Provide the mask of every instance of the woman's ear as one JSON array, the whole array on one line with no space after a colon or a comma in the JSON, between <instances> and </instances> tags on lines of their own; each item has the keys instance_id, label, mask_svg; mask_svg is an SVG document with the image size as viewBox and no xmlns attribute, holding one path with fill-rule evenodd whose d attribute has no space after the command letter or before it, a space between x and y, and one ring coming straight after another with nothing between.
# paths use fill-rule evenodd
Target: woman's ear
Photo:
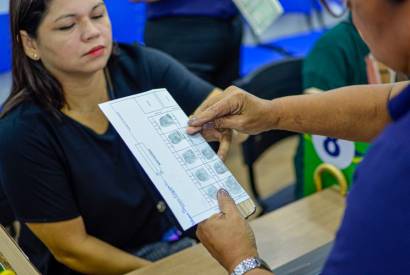
<instances>
[{"instance_id":1,"label":"woman's ear","mask_svg":"<svg viewBox=\"0 0 410 275\"><path fill-rule=\"evenodd\" d=\"M21 42L23 46L25 53L29 58L35 61L37 61L41 58L39 54L37 44L35 40L29 36L27 32L23 30L20 31L20 36Z\"/></svg>"}]
</instances>

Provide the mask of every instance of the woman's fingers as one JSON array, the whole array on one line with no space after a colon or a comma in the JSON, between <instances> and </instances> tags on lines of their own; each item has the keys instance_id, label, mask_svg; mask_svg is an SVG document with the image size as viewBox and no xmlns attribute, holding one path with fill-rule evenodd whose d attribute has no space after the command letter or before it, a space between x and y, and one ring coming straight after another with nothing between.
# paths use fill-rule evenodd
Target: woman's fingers
<instances>
[{"instance_id":1,"label":"woman's fingers","mask_svg":"<svg viewBox=\"0 0 410 275\"><path fill-rule=\"evenodd\" d=\"M220 143L218 151L218 155L221 160L225 160L228 153L229 152L232 140L232 131L230 130L224 130L224 133L222 133L220 141Z\"/></svg>"}]
</instances>

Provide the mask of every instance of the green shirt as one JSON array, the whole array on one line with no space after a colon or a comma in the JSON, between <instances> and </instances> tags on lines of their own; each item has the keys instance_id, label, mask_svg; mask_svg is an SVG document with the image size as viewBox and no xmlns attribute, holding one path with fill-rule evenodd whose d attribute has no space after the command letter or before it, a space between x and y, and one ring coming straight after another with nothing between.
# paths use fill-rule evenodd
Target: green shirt
<instances>
[{"instance_id":1,"label":"green shirt","mask_svg":"<svg viewBox=\"0 0 410 275\"><path fill-rule=\"evenodd\" d=\"M303 85L304 89L313 88L317 88L323 90L328 90L350 85L364 84L368 84L366 69L365 58L369 53L369 49L360 36L352 22L348 20L337 25L322 36L317 42L312 50L305 59L303 67Z\"/></svg>"},{"instance_id":2,"label":"green shirt","mask_svg":"<svg viewBox=\"0 0 410 275\"><path fill-rule=\"evenodd\" d=\"M360 36L352 22L351 17L349 20L342 22L323 35L316 43L312 50L305 59L303 67L303 85L304 89L315 88L325 91L345 86L363 84L368 84L365 59L369 53L369 49ZM303 196L303 166L303 146L303 137L301 136L298 148L294 159L297 184L296 190L298 198Z\"/></svg>"}]
</instances>

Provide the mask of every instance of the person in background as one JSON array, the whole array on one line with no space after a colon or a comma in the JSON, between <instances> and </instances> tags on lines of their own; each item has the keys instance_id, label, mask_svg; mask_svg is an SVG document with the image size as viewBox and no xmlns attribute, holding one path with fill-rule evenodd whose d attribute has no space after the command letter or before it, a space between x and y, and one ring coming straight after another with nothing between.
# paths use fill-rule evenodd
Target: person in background
<instances>
[{"instance_id":1,"label":"person in background","mask_svg":"<svg viewBox=\"0 0 410 275\"><path fill-rule=\"evenodd\" d=\"M360 36L352 21L351 14L348 19L343 21L325 33L316 43L313 48L304 60L302 73L304 93L311 94L330 90L350 85L368 84L365 59L371 52ZM303 198L304 176L304 142L303 135L300 135L297 150L295 154L294 161L296 180L296 198Z\"/></svg>"},{"instance_id":2,"label":"person in background","mask_svg":"<svg viewBox=\"0 0 410 275\"><path fill-rule=\"evenodd\" d=\"M177 223L143 169L99 108L97 104L158 88L166 88L187 114L193 113L200 103L217 97L221 92L212 85L194 75L169 56L156 50L144 47L113 44L111 25L103 0L12 0L10 6L13 57L12 90L0 114L0 182L16 218L22 224L19 245L42 274L125 274L193 244L193 240L182 234L176 228ZM221 140L220 154L229 147L231 132L206 131L208 138Z\"/></svg>"},{"instance_id":3,"label":"person in background","mask_svg":"<svg viewBox=\"0 0 410 275\"><path fill-rule=\"evenodd\" d=\"M171 55L199 77L222 89L227 88L235 80L239 78L240 50L242 39L242 23L237 8L231 0L128 0L134 2L147 2L147 19L144 37L146 45L160 50Z\"/></svg>"},{"instance_id":4,"label":"person in background","mask_svg":"<svg viewBox=\"0 0 410 275\"><path fill-rule=\"evenodd\" d=\"M349 17L325 33L315 44L313 48L304 60L303 69L303 88L308 94L310 89L317 89L321 91L325 91L350 85L368 84L368 80L366 68L366 58L369 54L370 50L361 37L353 23L351 15Z\"/></svg>"},{"instance_id":5,"label":"person in background","mask_svg":"<svg viewBox=\"0 0 410 275\"><path fill-rule=\"evenodd\" d=\"M337 25L325 33L316 43L311 51L304 60L302 73L304 94L309 94L318 93L347 86L355 85L372 84L391 83L396 81L396 74L384 65L376 61L374 57L370 54L370 50L361 37L353 23L350 13L348 18ZM303 135L300 135L299 142L295 156L294 161L296 176L296 198L303 198L304 174L304 142Z\"/></svg>"},{"instance_id":6,"label":"person in background","mask_svg":"<svg viewBox=\"0 0 410 275\"><path fill-rule=\"evenodd\" d=\"M364 274L402 274L410 271L410 187L409 180L410 158L410 81L391 84L361 85L341 88L324 93L287 97L271 100L263 100L234 87L224 92L220 100L191 118L189 132L194 133L204 127L227 128L236 129L249 134L254 134L272 129L280 129L322 135L356 141L371 141L372 145L355 174L351 190L347 198L346 209L331 252L321 273L325 275ZM348 0L347 3L352 13L353 21L376 59L382 62L395 71L410 74L410 0ZM258 254L252 230L239 213L226 191L219 191L220 213L201 223L198 228L197 235L207 249L228 271L236 275L272 274L258 259Z\"/></svg>"}]
</instances>

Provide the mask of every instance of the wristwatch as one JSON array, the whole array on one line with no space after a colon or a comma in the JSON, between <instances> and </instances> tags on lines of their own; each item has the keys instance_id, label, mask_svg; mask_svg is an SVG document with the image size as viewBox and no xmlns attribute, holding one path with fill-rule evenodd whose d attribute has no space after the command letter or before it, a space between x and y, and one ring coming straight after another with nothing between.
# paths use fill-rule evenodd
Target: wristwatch
<instances>
[{"instance_id":1,"label":"wristwatch","mask_svg":"<svg viewBox=\"0 0 410 275\"><path fill-rule=\"evenodd\" d=\"M251 257L244 260L237 265L231 274L232 275L243 275L248 272L254 269L259 268L272 272L270 267L269 266L265 261L258 257Z\"/></svg>"}]
</instances>

